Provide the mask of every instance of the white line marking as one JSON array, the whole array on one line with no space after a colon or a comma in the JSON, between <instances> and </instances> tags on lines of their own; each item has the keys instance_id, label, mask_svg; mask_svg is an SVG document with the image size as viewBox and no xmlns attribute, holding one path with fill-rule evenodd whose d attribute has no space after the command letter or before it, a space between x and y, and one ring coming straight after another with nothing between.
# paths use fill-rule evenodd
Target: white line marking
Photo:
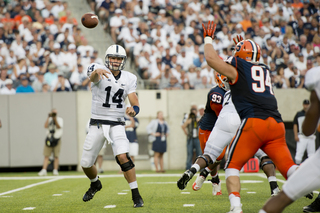
<instances>
[{"instance_id":1,"label":"white line marking","mask_svg":"<svg viewBox=\"0 0 320 213\"><path fill-rule=\"evenodd\" d=\"M249 194L256 194L256 192L246 192Z\"/></svg>"},{"instance_id":2,"label":"white line marking","mask_svg":"<svg viewBox=\"0 0 320 213\"><path fill-rule=\"evenodd\" d=\"M12 190L2 193L0 193L0 196L8 194L19 191L30 188L32 188L32 187L44 184L56 181L62 179L60 178L56 178L54 179L53 179L37 183L28 185L24 187L19 188Z\"/></svg>"},{"instance_id":3,"label":"white line marking","mask_svg":"<svg viewBox=\"0 0 320 213\"><path fill-rule=\"evenodd\" d=\"M126 195L128 193L118 193L118 195Z\"/></svg>"},{"instance_id":4,"label":"white line marking","mask_svg":"<svg viewBox=\"0 0 320 213\"><path fill-rule=\"evenodd\" d=\"M115 205L106 205L108 206L104 206L104 208L115 208L117 206Z\"/></svg>"},{"instance_id":5,"label":"white line marking","mask_svg":"<svg viewBox=\"0 0 320 213\"><path fill-rule=\"evenodd\" d=\"M241 188L241 190L248 190L248 188Z\"/></svg>"},{"instance_id":6,"label":"white line marking","mask_svg":"<svg viewBox=\"0 0 320 213\"><path fill-rule=\"evenodd\" d=\"M190 194L190 192L181 192L181 194Z\"/></svg>"},{"instance_id":7,"label":"white line marking","mask_svg":"<svg viewBox=\"0 0 320 213\"><path fill-rule=\"evenodd\" d=\"M183 204L183 207L194 207L196 205L194 204Z\"/></svg>"},{"instance_id":8,"label":"white line marking","mask_svg":"<svg viewBox=\"0 0 320 213\"><path fill-rule=\"evenodd\" d=\"M22 210L33 210L37 207L25 207L27 208L23 208Z\"/></svg>"},{"instance_id":9,"label":"white line marking","mask_svg":"<svg viewBox=\"0 0 320 213\"><path fill-rule=\"evenodd\" d=\"M51 196L62 196L62 194L54 194Z\"/></svg>"},{"instance_id":10,"label":"white line marking","mask_svg":"<svg viewBox=\"0 0 320 213\"><path fill-rule=\"evenodd\" d=\"M263 181L251 180L240 180L240 183L263 183Z\"/></svg>"}]
</instances>

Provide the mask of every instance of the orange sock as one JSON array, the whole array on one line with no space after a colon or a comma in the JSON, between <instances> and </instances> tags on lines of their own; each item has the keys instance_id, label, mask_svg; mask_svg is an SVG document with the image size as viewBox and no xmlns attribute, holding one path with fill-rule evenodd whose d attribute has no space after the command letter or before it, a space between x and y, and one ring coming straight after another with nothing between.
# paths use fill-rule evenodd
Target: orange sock
<instances>
[{"instance_id":1,"label":"orange sock","mask_svg":"<svg viewBox=\"0 0 320 213\"><path fill-rule=\"evenodd\" d=\"M240 193L238 192L232 192L228 195L230 196L232 194L235 196L240 198Z\"/></svg>"}]
</instances>

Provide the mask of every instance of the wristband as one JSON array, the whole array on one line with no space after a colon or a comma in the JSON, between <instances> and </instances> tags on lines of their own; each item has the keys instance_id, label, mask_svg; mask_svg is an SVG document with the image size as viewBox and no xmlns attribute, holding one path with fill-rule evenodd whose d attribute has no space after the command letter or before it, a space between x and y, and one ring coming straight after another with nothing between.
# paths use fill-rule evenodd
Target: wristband
<instances>
[{"instance_id":1,"label":"wristband","mask_svg":"<svg viewBox=\"0 0 320 213\"><path fill-rule=\"evenodd\" d=\"M213 39L211 37L207 36L204 38L204 43L207 44L212 44Z\"/></svg>"},{"instance_id":2,"label":"wristband","mask_svg":"<svg viewBox=\"0 0 320 213\"><path fill-rule=\"evenodd\" d=\"M139 106L133 106L133 109L136 113L135 117L139 112L140 110L139 107Z\"/></svg>"}]
</instances>

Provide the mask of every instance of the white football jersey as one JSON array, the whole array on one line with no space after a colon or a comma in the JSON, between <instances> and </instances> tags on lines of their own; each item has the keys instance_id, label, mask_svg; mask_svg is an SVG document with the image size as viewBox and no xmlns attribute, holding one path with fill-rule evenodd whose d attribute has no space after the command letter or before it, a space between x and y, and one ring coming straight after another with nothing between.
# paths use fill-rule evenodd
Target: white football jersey
<instances>
[{"instance_id":1,"label":"white football jersey","mask_svg":"<svg viewBox=\"0 0 320 213\"><path fill-rule=\"evenodd\" d=\"M106 120L111 121L124 122L124 118L126 107L125 100L128 94L132 93L136 91L137 83L137 77L131 73L127 71L120 71L119 75L115 78L112 74L108 74L109 78L105 78L96 83L91 83L92 99L91 118L95 119ZM87 75L90 76L93 71L99 68L112 72L108 68L102 65L96 63L92 63L88 68Z\"/></svg>"},{"instance_id":2,"label":"white football jersey","mask_svg":"<svg viewBox=\"0 0 320 213\"><path fill-rule=\"evenodd\" d=\"M219 114L219 117L221 114L228 113L237 113L237 112L234 105L232 101L231 92L231 90L230 90L225 93L222 106L223 106Z\"/></svg>"},{"instance_id":3,"label":"white football jersey","mask_svg":"<svg viewBox=\"0 0 320 213\"><path fill-rule=\"evenodd\" d=\"M307 71L305 78L305 87L310 91L315 90L315 91L317 95L319 100L320 100L320 66L316 66L318 67L314 67Z\"/></svg>"}]
</instances>

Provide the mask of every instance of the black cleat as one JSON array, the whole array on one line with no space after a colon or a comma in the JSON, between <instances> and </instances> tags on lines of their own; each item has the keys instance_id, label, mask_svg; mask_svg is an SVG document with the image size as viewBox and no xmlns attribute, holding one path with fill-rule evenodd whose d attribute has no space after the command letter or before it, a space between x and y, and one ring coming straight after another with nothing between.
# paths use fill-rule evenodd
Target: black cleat
<instances>
[{"instance_id":1,"label":"black cleat","mask_svg":"<svg viewBox=\"0 0 320 213\"><path fill-rule=\"evenodd\" d=\"M85 193L83 197L83 201L86 202L90 200L94 197L95 193L101 190L102 186L101 182L100 181L100 180L95 181L97 182L91 182L90 187L86 193Z\"/></svg>"},{"instance_id":2,"label":"black cleat","mask_svg":"<svg viewBox=\"0 0 320 213\"><path fill-rule=\"evenodd\" d=\"M311 192L306 195L304 196L309 199L313 199L313 195L314 197L313 192Z\"/></svg>"},{"instance_id":3,"label":"black cleat","mask_svg":"<svg viewBox=\"0 0 320 213\"><path fill-rule=\"evenodd\" d=\"M180 190L182 190L186 188L187 184L192 178L194 176L194 172L193 174L190 170L186 170L188 171L185 171L181 177L177 182L177 185Z\"/></svg>"},{"instance_id":4,"label":"black cleat","mask_svg":"<svg viewBox=\"0 0 320 213\"><path fill-rule=\"evenodd\" d=\"M305 213L312 212L320 212L320 199L318 196L310 205L303 207L303 212L307 212Z\"/></svg>"},{"instance_id":5,"label":"black cleat","mask_svg":"<svg viewBox=\"0 0 320 213\"><path fill-rule=\"evenodd\" d=\"M136 208L145 206L144 205L144 203L142 198L140 197L136 199L133 199L134 203L133 207Z\"/></svg>"}]
</instances>

